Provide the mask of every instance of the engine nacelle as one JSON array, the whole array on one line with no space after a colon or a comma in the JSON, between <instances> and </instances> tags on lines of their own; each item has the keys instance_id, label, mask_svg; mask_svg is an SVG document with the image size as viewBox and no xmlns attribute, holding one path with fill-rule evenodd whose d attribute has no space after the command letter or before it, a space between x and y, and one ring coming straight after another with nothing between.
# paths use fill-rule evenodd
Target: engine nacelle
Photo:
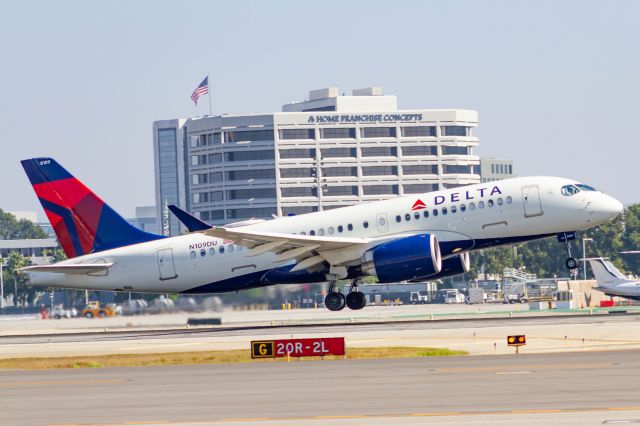
<instances>
[{"instance_id":1,"label":"engine nacelle","mask_svg":"<svg viewBox=\"0 0 640 426\"><path fill-rule=\"evenodd\" d=\"M376 276L380 282L395 282L414 279L439 273L442 267L442 261L439 244L435 235L427 234L421 234L387 242L370 250L363 256L362 271L368 275Z\"/></svg>"},{"instance_id":2,"label":"engine nacelle","mask_svg":"<svg viewBox=\"0 0 640 426\"><path fill-rule=\"evenodd\" d=\"M442 260L442 267L440 272L427 278L430 280L445 278L466 273L470 270L470 257L468 252L465 252L458 255L446 258Z\"/></svg>"}]
</instances>

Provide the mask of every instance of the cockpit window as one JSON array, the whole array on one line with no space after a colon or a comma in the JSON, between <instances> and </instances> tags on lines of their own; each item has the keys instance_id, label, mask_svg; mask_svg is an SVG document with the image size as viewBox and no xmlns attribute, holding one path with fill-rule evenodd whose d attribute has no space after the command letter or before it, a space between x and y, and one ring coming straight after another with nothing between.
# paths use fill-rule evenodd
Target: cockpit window
<instances>
[{"instance_id":1,"label":"cockpit window","mask_svg":"<svg viewBox=\"0 0 640 426\"><path fill-rule=\"evenodd\" d=\"M576 184L577 187L582 190L589 191L596 191L596 189L588 185L584 184Z\"/></svg>"},{"instance_id":2,"label":"cockpit window","mask_svg":"<svg viewBox=\"0 0 640 426\"><path fill-rule=\"evenodd\" d=\"M561 188L561 194L567 196L571 196L579 192L581 191L579 190L577 186L573 185L566 185Z\"/></svg>"}]
</instances>

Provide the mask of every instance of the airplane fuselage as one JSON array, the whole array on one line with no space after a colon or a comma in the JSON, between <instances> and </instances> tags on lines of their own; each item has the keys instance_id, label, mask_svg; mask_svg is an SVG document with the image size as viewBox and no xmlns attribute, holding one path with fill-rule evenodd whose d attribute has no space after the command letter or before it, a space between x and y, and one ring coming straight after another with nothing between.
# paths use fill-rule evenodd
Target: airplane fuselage
<instances>
[{"instance_id":1,"label":"airplane fuselage","mask_svg":"<svg viewBox=\"0 0 640 426\"><path fill-rule=\"evenodd\" d=\"M420 234L433 234L437 237L443 258L465 252L505 244L535 239L560 233L590 228L615 217L621 210L620 203L599 191L581 191L572 195L563 194L561 187L576 182L567 179L548 177L530 177L491 182L423 194L411 195L331 210L270 220L241 227L245 230L331 237L353 237L369 239L368 245L373 248L387 241ZM251 250L231 242L197 233L192 233L84 255L59 263L72 264L114 263L107 270L87 275L40 272L28 273L31 284L70 288L162 293L206 293L225 292L276 284L322 282L332 280L326 271L309 269L289 273L296 260L278 261L275 253L251 255Z\"/></svg>"}]
</instances>

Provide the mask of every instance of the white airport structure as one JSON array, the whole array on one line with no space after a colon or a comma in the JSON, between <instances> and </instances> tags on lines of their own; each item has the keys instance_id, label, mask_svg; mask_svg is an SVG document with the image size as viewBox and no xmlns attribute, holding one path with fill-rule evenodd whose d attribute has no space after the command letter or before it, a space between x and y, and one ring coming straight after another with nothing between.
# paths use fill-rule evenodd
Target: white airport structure
<instances>
[{"instance_id":1,"label":"white airport structure","mask_svg":"<svg viewBox=\"0 0 640 426\"><path fill-rule=\"evenodd\" d=\"M308 100L284 105L281 112L262 114L227 115L155 121L153 125L157 214L165 235L180 234L180 223L166 211L166 205L177 204L210 224L221 224L255 218L268 218L331 209L367 201L381 200L399 195L422 193L480 182L480 158L472 151L479 143L472 130L478 125L477 111L454 109L398 109L396 95L383 95L380 87L354 90L351 95L340 94L337 87L310 91Z\"/></svg>"}]
</instances>

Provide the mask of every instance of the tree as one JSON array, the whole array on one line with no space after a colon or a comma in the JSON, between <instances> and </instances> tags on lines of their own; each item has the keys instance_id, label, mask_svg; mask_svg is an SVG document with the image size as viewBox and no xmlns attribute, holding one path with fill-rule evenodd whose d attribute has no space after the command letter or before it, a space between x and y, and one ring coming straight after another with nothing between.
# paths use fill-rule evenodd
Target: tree
<instances>
[{"instance_id":1,"label":"tree","mask_svg":"<svg viewBox=\"0 0 640 426\"><path fill-rule=\"evenodd\" d=\"M44 239L48 238L48 234L41 228L37 225L30 221L25 219L18 221L15 216L0 209L0 239Z\"/></svg>"}]
</instances>

